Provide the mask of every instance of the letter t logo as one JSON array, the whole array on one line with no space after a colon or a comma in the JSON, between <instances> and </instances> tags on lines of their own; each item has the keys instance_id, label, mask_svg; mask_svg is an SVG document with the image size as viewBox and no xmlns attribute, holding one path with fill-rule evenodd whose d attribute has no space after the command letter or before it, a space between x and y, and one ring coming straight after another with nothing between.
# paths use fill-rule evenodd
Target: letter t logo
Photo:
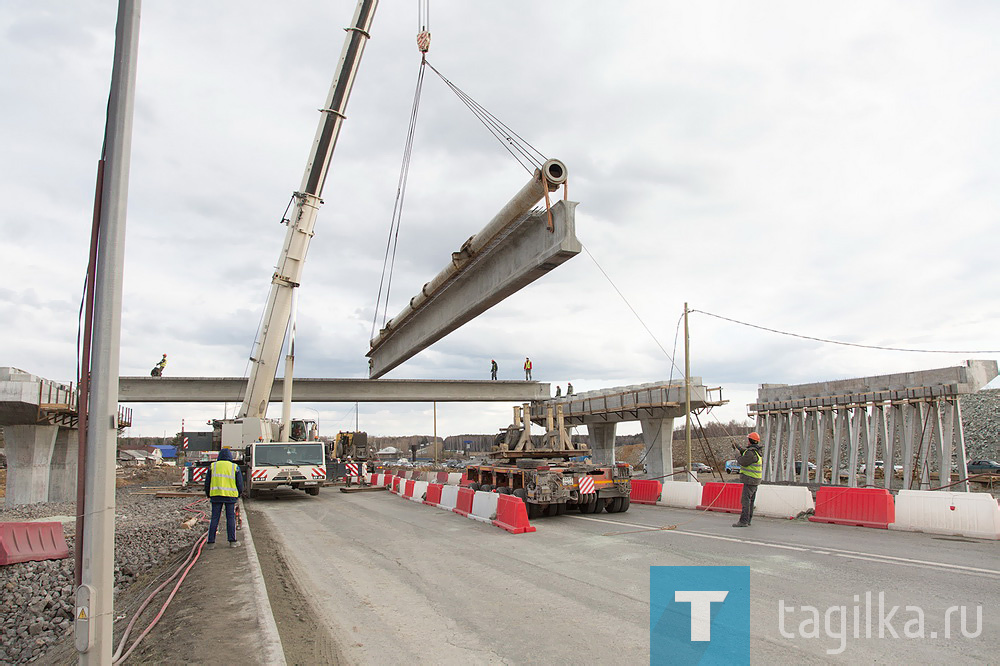
<instances>
[{"instance_id":1,"label":"letter t logo","mask_svg":"<svg viewBox=\"0 0 1000 666\"><path fill-rule=\"evenodd\" d=\"M711 602L724 602L728 595L728 591L688 591L676 590L674 597L675 602L686 602L691 604L691 641L705 642L711 640Z\"/></svg>"}]
</instances>

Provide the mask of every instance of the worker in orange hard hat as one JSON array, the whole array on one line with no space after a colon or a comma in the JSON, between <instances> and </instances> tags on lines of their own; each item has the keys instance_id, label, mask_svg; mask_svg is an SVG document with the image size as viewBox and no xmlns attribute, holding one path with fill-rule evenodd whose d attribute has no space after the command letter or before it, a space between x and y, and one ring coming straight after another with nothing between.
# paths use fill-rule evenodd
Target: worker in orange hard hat
<instances>
[{"instance_id":1,"label":"worker in orange hard hat","mask_svg":"<svg viewBox=\"0 0 1000 666\"><path fill-rule=\"evenodd\" d=\"M741 504L742 510L740 519L732 527L747 527L751 524L756 493L762 478L762 458L760 438L759 433L751 432L747 435L748 443L746 447L738 447L734 442L733 447L739 451L737 462L740 466L740 479L743 484L743 491L741 497Z\"/></svg>"},{"instance_id":2,"label":"worker in orange hard hat","mask_svg":"<svg viewBox=\"0 0 1000 666\"><path fill-rule=\"evenodd\" d=\"M167 355L168 354L164 353L160 361L156 364L151 372L151 376L157 377L162 376L162 373L167 363Z\"/></svg>"},{"instance_id":3,"label":"worker in orange hard hat","mask_svg":"<svg viewBox=\"0 0 1000 666\"><path fill-rule=\"evenodd\" d=\"M497 380L498 365L495 359L491 359L491 380Z\"/></svg>"}]
</instances>

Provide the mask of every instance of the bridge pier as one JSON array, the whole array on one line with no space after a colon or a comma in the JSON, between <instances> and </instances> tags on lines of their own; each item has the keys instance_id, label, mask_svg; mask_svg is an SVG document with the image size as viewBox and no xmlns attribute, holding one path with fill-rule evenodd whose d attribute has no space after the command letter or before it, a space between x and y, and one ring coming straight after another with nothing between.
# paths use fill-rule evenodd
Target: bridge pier
<instances>
[{"instance_id":1,"label":"bridge pier","mask_svg":"<svg viewBox=\"0 0 1000 666\"><path fill-rule=\"evenodd\" d=\"M593 461L597 464L610 464L613 458L612 451L615 441L616 422L608 423L588 423L587 426L589 438L589 445L591 449Z\"/></svg>"},{"instance_id":2,"label":"bridge pier","mask_svg":"<svg viewBox=\"0 0 1000 666\"><path fill-rule=\"evenodd\" d=\"M8 507L49 501L50 467L59 427L52 425L8 425L3 428L8 468L5 505Z\"/></svg>"},{"instance_id":3,"label":"bridge pier","mask_svg":"<svg viewBox=\"0 0 1000 666\"><path fill-rule=\"evenodd\" d=\"M69 502L76 501L78 469L79 430L75 428L67 428L59 427L55 441L49 469L49 479L48 502Z\"/></svg>"},{"instance_id":4,"label":"bridge pier","mask_svg":"<svg viewBox=\"0 0 1000 666\"><path fill-rule=\"evenodd\" d=\"M649 451L645 458L646 476L650 478L662 477L663 482L678 480L672 476L673 470L673 455L672 450L674 417L660 417L658 418L639 418L644 441Z\"/></svg>"}]
</instances>

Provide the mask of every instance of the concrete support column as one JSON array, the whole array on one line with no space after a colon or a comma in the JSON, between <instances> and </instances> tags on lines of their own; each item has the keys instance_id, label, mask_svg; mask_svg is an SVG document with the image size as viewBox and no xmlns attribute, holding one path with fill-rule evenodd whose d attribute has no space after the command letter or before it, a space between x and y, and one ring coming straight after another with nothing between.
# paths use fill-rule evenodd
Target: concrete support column
<instances>
[{"instance_id":1,"label":"concrete support column","mask_svg":"<svg viewBox=\"0 0 1000 666\"><path fill-rule=\"evenodd\" d=\"M673 457L672 453L673 431L674 417L665 418L640 419L644 441L649 451L645 459L647 476L651 478L662 477L663 482L683 480L673 476Z\"/></svg>"},{"instance_id":2,"label":"concrete support column","mask_svg":"<svg viewBox=\"0 0 1000 666\"><path fill-rule=\"evenodd\" d=\"M4 425L4 435L8 465L6 495L6 507L48 501L50 472L50 465L59 427L52 425Z\"/></svg>"},{"instance_id":3,"label":"concrete support column","mask_svg":"<svg viewBox=\"0 0 1000 666\"><path fill-rule=\"evenodd\" d=\"M78 430L74 428L59 428L55 441L50 465L48 498L48 502L70 502L76 500L77 477L78 471L78 451L79 437Z\"/></svg>"},{"instance_id":4,"label":"concrete support column","mask_svg":"<svg viewBox=\"0 0 1000 666\"><path fill-rule=\"evenodd\" d=\"M616 423L588 423L587 426L589 438L589 445L592 451L593 460L597 464L610 464L613 456L612 451L615 441L615 437Z\"/></svg>"}]
</instances>

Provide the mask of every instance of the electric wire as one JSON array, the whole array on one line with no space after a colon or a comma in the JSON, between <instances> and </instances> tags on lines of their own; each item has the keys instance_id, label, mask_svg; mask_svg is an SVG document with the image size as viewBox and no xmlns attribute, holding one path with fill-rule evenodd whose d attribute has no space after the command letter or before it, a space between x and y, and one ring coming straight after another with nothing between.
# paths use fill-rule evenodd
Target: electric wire
<instances>
[{"instance_id":1,"label":"electric wire","mask_svg":"<svg viewBox=\"0 0 1000 666\"><path fill-rule=\"evenodd\" d=\"M1000 354L1000 350L939 350L906 348L861 344L822 338L784 331L742 321L701 310L689 310L689 313L698 313L733 323L782 335L825 343L869 349L913 353L969 354Z\"/></svg>"}]
</instances>

